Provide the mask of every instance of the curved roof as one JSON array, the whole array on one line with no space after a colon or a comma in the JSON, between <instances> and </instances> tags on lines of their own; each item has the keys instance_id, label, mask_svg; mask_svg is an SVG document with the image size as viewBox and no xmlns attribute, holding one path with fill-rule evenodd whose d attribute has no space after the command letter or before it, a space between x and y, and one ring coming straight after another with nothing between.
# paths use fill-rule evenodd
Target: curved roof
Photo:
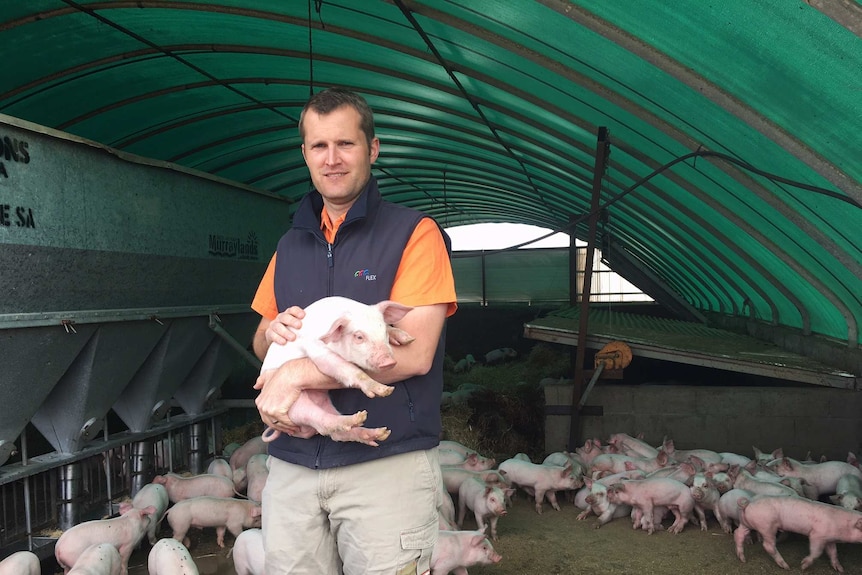
<instances>
[{"instance_id":1,"label":"curved roof","mask_svg":"<svg viewBox=\"0 0 862 575\"><path fill-rule=\"evenodd\" d=\"M606 210L598 231L611 262L661 286L694 310L750 317L859 345L862 316L862 8L857 0L676 0L672 2L613 2L541 0L209 0L29 0L0 6L3 73L0 77L0 112L88 138L121 150L183 165L296 200L309 186L296 128L299 113L311 90L337 84L363 92L375 111L382 152L374 170L386 198L427 211L445 226L485 222L520 222L561 230L589 213L598 151L609 149L607 168L595 182Z\"/></svg>"}]
</instances>

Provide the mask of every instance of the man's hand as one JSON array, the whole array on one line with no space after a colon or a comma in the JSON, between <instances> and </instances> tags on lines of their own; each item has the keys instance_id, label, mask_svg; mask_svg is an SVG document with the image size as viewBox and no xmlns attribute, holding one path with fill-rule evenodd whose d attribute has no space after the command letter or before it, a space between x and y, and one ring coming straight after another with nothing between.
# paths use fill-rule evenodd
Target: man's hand
<instances>
[{"instance_id":1,"label":"man's hand","mask_svg":"<svg viewBox=\"0 0 862 575\"><path fill-rule=\"evenodd\" d=\"M266 341L270 344L275 343L283 345L290 341L294 341L296 337L294 330L299 330L302 325L301 321L305 316L305 311L301 308L297 306L292 306L277 315L270 323L265 332Z\"/></svg>"},{"instance_id":2,"label":"man's hand","mask_svg":"<svg viewBox=\"0 0 862 575\"><path fill-rule=\"evenodd\" d=\"M255 402L263 422L272 429L292 435L299 434L300 428L292 423L287 414L290 408L300 395L301 389L285 384L276 378L280 368L262 371L253 388L260 390Z\"/></svg>"},{"instance_id":3,"label":"man's hand","mask_svg":"<svg viewBox=\"0 0 862 575\"><path fill-rule=\"evenodd\" d=\"M256 355L260 360L264 359L269 348L272 343L285 344L296 339L296 334L294 330L299 330L302 325L301 321L305 316L305 311L297 306L293 306L278 314L273 320L263 317L253 337L253 349Z\"/></svg>"}]
</instances>

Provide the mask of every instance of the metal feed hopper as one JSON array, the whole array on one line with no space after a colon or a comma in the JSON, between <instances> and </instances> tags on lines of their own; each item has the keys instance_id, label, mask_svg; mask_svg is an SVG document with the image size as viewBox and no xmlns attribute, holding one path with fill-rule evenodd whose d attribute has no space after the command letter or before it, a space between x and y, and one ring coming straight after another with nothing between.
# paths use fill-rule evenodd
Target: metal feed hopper
<instances>
[{"instance_id":1,"label":"metal feed hopper","mask_svg":"<svg viewBox=\"0 0 862 575\"><path fill-rule=\"evenodd\" d=\"M27 161L5 162L4 198L16 225L0 226L0 268L17 272L0 275L0 332L0 466L6 466L29 422L59 454L76 454L102 432L124 431L104 428L111 409L128 428L130 440L156 425L174 403L190 416L205 411L241 357L254 361L246 350L259 318L248 306L278 239L289 224L289 205L275 196L168 164L137 157L0 114L0 136L28 150Z\"/></svg>"}]
</instances>

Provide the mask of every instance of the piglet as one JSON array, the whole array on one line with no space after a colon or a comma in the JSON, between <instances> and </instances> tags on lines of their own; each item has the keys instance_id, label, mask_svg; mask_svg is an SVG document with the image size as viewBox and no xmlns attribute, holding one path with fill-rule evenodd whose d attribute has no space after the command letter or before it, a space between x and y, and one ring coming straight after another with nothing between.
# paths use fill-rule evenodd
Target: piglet
<instances>
[{"instance_id":1,"label":"piglet","mask_svg":"<svg viewBox=\"0 0 862 575\"><path fill-rule=\"evenodd\" d=\"M850 510L862 510L862 479L853 474L844 474L838 481L835 495L830 496L830 501L835 504Z\"/></svg>"},{"instance_id":2,"label":"piglet","mask_svg":"<svg viewBox=\"0 0 862 575\"><path fill-rule=\"evenodd\" d=\"M450 461L450 463L443 463L441 460L441 466L450 466L472 471L485 471L493 469L496 465L496 461L494 458L483 456L475 452L467 455L459 461L457 459L453 462L444 455L442 459L445 461Z\"/></svg>"},{"instance_id":3,"label":"piglet","mask_svg":"<svg viewBox=\"0 0 862 575\"><path fill-rule=\"evenodd\" d=\"M453 466L441 466L441 472L442 478L446 491L451 494L456 495L459 491L460 486L463 481L472 477L476 477L489 484L494 484L502 488L506 488L511 486L505 474L495 469L491 469L480 471L475 471L461 467Z\"/></svg>"},{"instance_id":4,"label":"piglet","mask_svg":"<svg viewBox=\"0 0 862 575\"><path fill-rule=\"evenodd\" d=\"M584 510L577 516L577 520L584 520L592 513L599 517L594 527L597 529L613 519L631 515L632 509L630 505L611 503L608 499L608 486L616 483L622 479L642 479L645 475L639 469L609 476L596 480L584 478L586 493L579 491L575 499L576 506ZM583 496L583 504L579 506L579 501Z\"/></svg>"},{"instance_id":5,"label":"piglet","mask_svg":"<svg viewBox=\"0 0 862 575\"><path fill-rule=\"evenodd\" d=\"M199 575L199 570L194 560L185 545L172 538L163 538L157 542L150 551L148 557L148 575Z\"/></svg>"},{"instance_id":6,"label":"piglet","mask_svg":"<svg viewBox=\"0 0 862 575\"><path fill-rule=\"evenodd\" d=\"M246 469L248 481L247 490L247 496L251 501L262 502L262 492L268 477L269 472L268 461L268 455L262 454L255 454L248 462Z\"/></svg>"},{"instance_id":7,"label":"piglet","mask_svg":"<svg viewBox=\"0 0 862 575\"><path fill-rule=\"evenodd\" d=\"M248 461L253 455L261 453L267 453L268 447L266 442L259 436L255 436L248 440L242 445L232 451L229 460L230 467L235 472L240 469L244 469Z\"/></svg>"},{"instance_id":8,"label":"piglet","mask_svg":"<svg viewBox=\"0 0 862 575\"><path fill-rule=\"evenodd\" d=\"M155 476L152 483L164 486L170 500L173 504L186 499L202 496L223 497L233 497L235 493L234 484L232 480L220 475L203 474L185 477L174 473Z\"/></svg>"},{"instance_id":9,"label":"piglet","mask_svg":"<svg viewBox=\"0 0 862 575\"><path fill-rule=\"evenodd\" d=\"M265 555L261 528L252 528L244 531L237 537L232 551L234 567L237 575L265 575Z\"/></svg>"},{"instance_id":10,"label":"piglet","mask_svg":"<svg viewBox=\"0 0 862 575\"><path fill-rule=\"evenodd\" d=\"M559 511L560 507L556 499L556 490L573 490L583 485L583 481L580 476L572 475L572 465L561 467L544 465L516 459L509 459L500 464L499 469L513 485L517 485L535 497L535 510L541 515L543 499L547 496L548 501L554 509Z\"/></svg>"},{"instance_id":11,"label":"piglet","mask_svg":"<svg viewBox=\"0 0 862 575\"><path fill-rule=\"evenodd\" d=\"M438 540L432 552L431 561L431 575L447 575L453 571L459 575L467 574L466 568L475 565L489 565L498 563L502 560L502 556L496 552L484 532L480 531L439 531Z\"/></svg>"},{"instance_id":12,"label":"piglet","mask_svg":"<svg viewBox=\"0 0 862 575\"><path fill-rule=\"evenodd\" d=\"M151 506L143 509L131 508L117 518L87 521L78 524L65 531L56 542L54 551L57 562L67 575L78 559L87 548L95 544L108 543L116 547L121 557L121 574L126 575L129 558L143 537L149 525L149 519L157 510Z\"/></svg>"},{"instance_id":13,"label":"piglet","mask_svg":"<svg viewBox=\"0 0 862 575\"><path fill-rule=\"evenodd\" d=\"M836 542L862 543L862 513L848 510L829 504L798 497L768 496L764 495L751 500L741 498L738 503L741 509L739 526L733 534L738 558L744 563L745 559L743 542L752 530L756 531L761 535L763 547L773 558L780 567L789 570L789 566L778 551L776 545L776 531L791 532L809 536L809 555L802 560L801 565L803 570L811 566L825 549L833 568L840 573L844 572L842 565L838 562Z\"/></svg>"},{"instance_id":14,"label":"piglet","mask_svg":"<svg viewBox=\"0 0 862 575\"><path fill-rule=\"evenodd\" d=\"M120 575L122 568L122 560L118 551L114 546L108 543L101 543L92 545L85 549L69 572L69 575Z\"/></svg>"},{"instance_id":15,"label":"piglet","mask_svg":"<svg viewBox=\"0 0 862 575\"><path fill-rule=\"evenodd\" d=\"M173 531L173 538L188 546L189 540L185 537L190 527L215 527L217 534L217 543L219 547L224 547L224 536L226 529L237 538L244 528L261 527L261 506L257 502L232 498L226 498L203 496L183 500L175 504L167 513L167 520Z\"/></svg>"},{"instance_id":16,"label":"piglet","mask_svg":"<svg viewBox=\"0 0 862 575\"><path fill-rule=\"evenodd\" d=\"M654 523L654 509L659 506L668 508L675 515L675 521L667 531L676 534L682 531L686 523L693 518L694 501L688 486L676 480L664 478L651 478L640 480L624 480L611 486L608 491L608 500L613 503L622 503L632 506L637 511L642 519L644 528L651 534L655 531L656 527ZM641 524L641 520L635 517L635 525Z\"/></svg>"},{"instance_id":17,"label":"piglet","mask_svg":"<svg viewBox=\"0 0 862 575\"><path fill-rule=\"evenodd\" d=\"M840 461L828 461L820 463L804 463L788 457L784 457L770 462L768 467L783 477L797 477L804 480L811 486L816 488L815 498L824 495L836 494L838 481L843 475L850 474L862 479L862 471L851 464Z\"/></svg>"},{"instance_id":18,"label":"piglet","mask_svg":"<svg viewBox=\"0 0 862 575\"><path fill-rule=\"evenodd\" d=\"M477 478L471 478L464 481L459 488L459 511L457 525L459 529L463 524L467 508L473 511L478 529L484 532L486 528L486 519L490 527L490 532L493 540L497 541L497 533L496 528L498 517L507 515L506 504L506 492L499 487L488 485Z\"/></svg>"},{"instance_id":19,"label":"piglet","mask_svg":"<svg viewBox=\"0 0 862 575\"><path fill-rule=\"evenodd\" d=\"M41 575L41 566L40 561L37 555L30 551L19 551L11 554L0 562L0 575Z\"/></svg>"},{"instance_id":20,"label":"piglet","mask_svg":"<svg viewBox=\"0 0 862 575\"><path fill-rule=\"evenodd\" d=\"M755 497L755 493L742 489L738 489L734 488L721 495L718 505L714 508L714 512L718 521L724 532L730 534L739 523L740 519L740 509L738 503L743 497L750 501Z\"/></svg>"},{"instance_id":21,"label":"piglet","mask_svg":"<svg viewBox=\"0 0 862 575\"><path fill-rule=\"evenodd\" d=\"M233 471L228 460L226 459L217 457L208 465L206 473L208 474L221 475L232 479L233 475Z\"/></svg>"},{"instance_id":22,"label":"piglet","mask_svg":"<svg viewBox=\"0 0 862 575\"><path fill-rule=\"evenodd\" d=\"M386 397L395 389L371 378L367 373L392 368L396 363L390 346L409 343L413 340L405 331L387 325L399 322L413 308L387 300L374 305L367 305L348 298L334 296L320 299L307 306L301 328L296 331L296 339L286 344L271 344L264 359L261 372L277 368L289 360L308 357L321 372L331 377L346 387L360 389L369 397ZM350 415L342 415L332 406L327 390L303 389L287 413L285 418L300 429L294 436L308 438L318 433L329 436L336 441L355 441L374 446L389 436L390 430L384 427L372 429L361 427L367 417L366 410ZM281 433L269 427L262 436L265 441L272 441Z\"/></svg>"},{"instance_id":23,"label":"piglet","mask_svg":"<svg viewBox=\"0 0 862 575\"><path fill-rule=\"evenodd\" d=\"M155 512L148 518L147 536L150 544L153 545L156 543L156 530L164 515L169 505L169 498L167 491L163 485L155 483L149 483L142 487L130 502L124 502L120 504L120 514L124 513L131 507L143 509L151 506L155 508Z\"/></svg>"}]
</instances>

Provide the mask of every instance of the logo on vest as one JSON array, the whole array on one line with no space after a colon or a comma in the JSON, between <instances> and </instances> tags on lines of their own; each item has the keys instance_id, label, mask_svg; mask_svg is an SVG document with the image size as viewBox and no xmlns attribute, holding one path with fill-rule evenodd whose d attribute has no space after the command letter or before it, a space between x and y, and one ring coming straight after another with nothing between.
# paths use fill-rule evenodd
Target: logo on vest
<instances>
[{"instance_id":1,"label":"logo on vest","mask_svg":"<svg viewBox=\"0 0 862 575\"><path fill-rule=\"evenodd\" d=\"M362 270L357 270L354 274L354 278L362 278L366 281L376 281L376 274L371 274L367 268Z\"/></svg>"}]
</instances>

